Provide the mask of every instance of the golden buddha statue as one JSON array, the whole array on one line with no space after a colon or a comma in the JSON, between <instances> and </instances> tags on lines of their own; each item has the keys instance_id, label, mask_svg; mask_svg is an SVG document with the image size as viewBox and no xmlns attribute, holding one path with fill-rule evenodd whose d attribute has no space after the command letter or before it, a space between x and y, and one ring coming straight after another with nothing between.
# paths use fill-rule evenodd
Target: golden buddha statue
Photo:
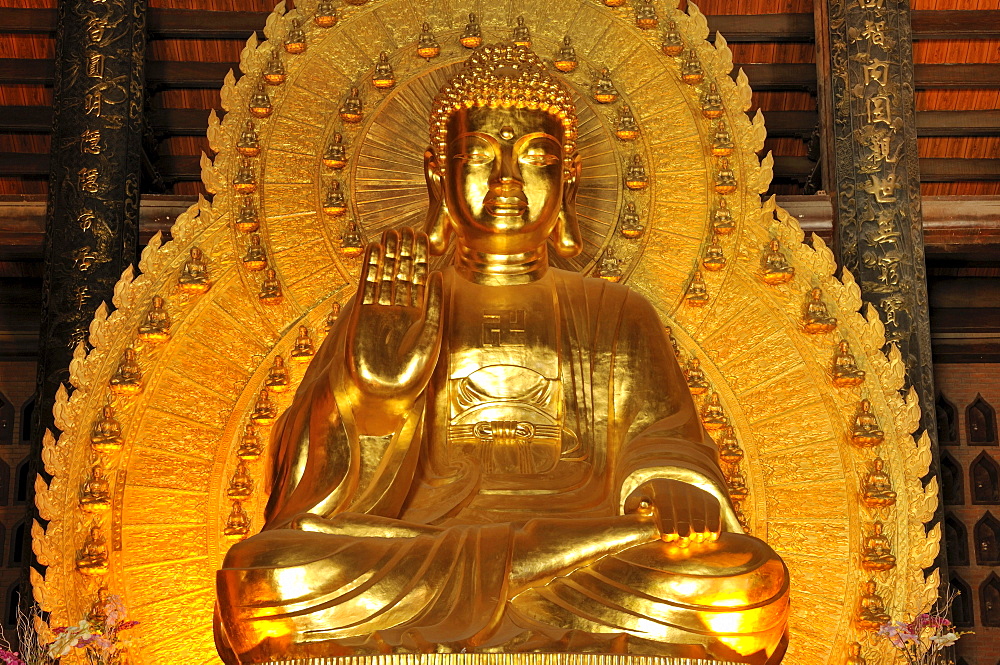
<instances>
[{"instance_id":1,"label":"golden buddha statue","mask_svg":"<svg viewBox=\"0 0 1000 665\"><path fill-rule=\"evenodd\" d=\"M359 256L364 252L364 241L359 227L356 221L352 220L347 225L341 237L340 253L351 258Z\"/></svg>"},{"instance_id":2,"label":"golden buddha statue","mask_svg":"<svg viewBox=\"0 0 1000 665\"><path fill-rule=\"evenodd\" d=\"M735 145L732 140L724 121L720 119L717 123L711 146L711 152L713 156L726 157L732 155L735 150Z\"/></svg>"},{"instance_id":3,"label":"golden buddha statue","mask_svg":"<svg viewBox=\"0 0 1000 665\"><path fill-rule=\"evenodd\" d=\"M558 71L565 73L570 73L576 70L578 66L578 58L575 49L572 44L570 35L564 36L562 44L556 57L553 64Z\"/></svg>"},{"instance_id":4,"label":"golden buddha statue","mask_svg":"<svg viewBox=\"0 0 1000 665\"><path fill-rule=\"evenodd\" d=\"M144 321L138 328L138 338L148 341L160 342L169 339L170 333L170 318L165 306L165 302L162 296L154 296Z\"/></svg>"},{"instance_id":5,"label":"golden buddha statue","mask_svg":"<svg viewBox=\"0 0 1000 665\"><path fill-rule=\"evenodd\" d=\"M245 126L241 133L236 145L237 151L242 155L248 157L255 157L259 155L261 150L259 141L259 137L252 119L247 119Z\"/></svg>"},{"instance_id":6,"label":"golden buddha statue","mask_svg":"<svg viewBox=\"0 0 1000 665\"><path fill-rule=\"evenodd\" d=\"M607 104L615 102L618 97L618 92L611 78L610 71L608 68L603 68L600 72L594 90L594 98L598 103Z\"/></svg>"},{"instance_id":7,"label":"golden buddha statue","mask_svg":"<svg viewBox=\"0 0 1000 665\"><path fill-rule=\"evenodd\" d=\"M79 572L86 575L103 575L108 572L109 562L106 540L99 525L93 524L77 557L76 567Z\"/></svg>"},{"instance_id":8,"label":"golden buddha statue","mask_svg":"<svg viewBox=\"0 0 1000 665\"><path fill-rule=\"evenodd\" d=\"M672 349L674 353L675 359L679 360L681 356L681 351L678 343L676 339L673 334L671 326L664 326L664 331L668 338L671 344Z\"/></svg>"},{"instance_id":9,"label":"golden buddha statue","mask_svg":"<svg viewBox=\"0 0 1000 665\"><path fill-rule=\"evenodd\" d=\"M360 95L360 89L355 87L350 89L350 93L339 110L339 115L342 121L348 123L359 123L363 118L363 104Z\"/></svg>"},{"instance_id":10,"label":"golden buddha statue","mask_svg":"<svg viewBox=\"0 0 1000 665\"><path fill-rule=\"evenodd\" d=\"M625 174L625 186L631 190L644 190L648 185L648 178L640 154L634 154Z\"/></svg>"},{"instance_id":11,"label":"golden buddha statue","mask_svg":"<svg viewBox=\"0 0 1000 665\"><path fill-rule=\"evenodd\" d=\"M322 28L329 28L335 26L339 19L337 10L335 5L334 0L319 0L315 12L313 20L316 25Z\"/></svg>"},{"instance_id":12,"label":"golden buddha statue","mask_svg":"<svg viewBox=\"0 0 1000 665\"><path fill-rule=\"evenodd\" d=\"M636 17L635 19L637 27L641 29L655 29L659 23L655 8L649 0L639 0L635 7Z\"/></svg>"},{"instance_id":13,"label":"golden buddha statue","mask_svg":"<svg viewBox=\"0 0 1000 665\"><path fill-rule=\"evenodd\" d=\"M277 411L270 399L269 393L266 389L262 389L259 394L251 418L252 422L259 425L269 425L273 423L277 417Z\"/></svg>"},{"instance_id":14,"label":"golden buddha statue","mask_svg":"<svg viewBox=\"0 0 1000 665\"><path fill-rule=\"evenodd\" d=\"M97 452L113 452L118 450L123 446L122 429L114 414L114 408L108 404L103 407L101 416L94 423L91 430L91 445Z\"/></svg>"},{"instance_id":15,"label":"golden buddha statue","mask_svg":"<svg viewBox=\"0 0 1000 665\"><path fill-rule=\"evenodd\" d=\"M516 25L513 30L513 41L515 45L530 48L531 46L531 36L529 27L527 26L523 16L518 16L516 20Z\"/></svg>"},{"instance_id":16,"label":"golden buddha statue","mask_svg":"<svg viewBox=\"0 0 1000 665\"><path fill-rule=\"evenodd\" d=\"M252 160L246 157L241 157L239 167L232 183L236 192L246 195L251 194L257 191L257 183Z\"/></svg>"},{"instance_id":17,"label":"golden buddha statue","mask_svg":"<svg viewBox=\"0 0 1000 665\"><path fill-rule=\"evenodd\" d=\"M704 429L711 431L715 431L721 429L729 424L728 418L725 414L720 399L718 392L713 392L703 407L701 418Z\"/></svg>"},{"instance_id":18,"label":"golden buddha statue","mask_svg":"<svg viewBox=\"0 0 1000 665\"><path fill-rule=\"evenodd\" d=\"M884 462L882 458L878 457L873 460L871 470L862 481L862 501L871 508L887 507L896 504L897 493L892 488L890 477L884 469Z\"/></svg>"},{"instance_id":19,"label":"golden buddha statue","mask_svg":"<svg viewBox=\"0 0 1000 665\"><path fill-rule=\"evenodd\" d=\"M727 158L721 158L718 169L716 173L716 182L713 189L720 194L729 194L735 192L737 188L737 182L734 171L731 166Z\"/></svg>"},{"instance_id":20,"label":"golden buddha statue","mask_svg":"<svg viewBox=\"0 0 1000 665\"><path fill-rule=\"evenodd\" d=\"M341 217L345 215L348 209L345 196L343 192L342 186L339 180L333 180L328 189L322 207L324 213L334 217Z\"/></svg>"},{"instance_id":21,"label":"golden buddha statue","mask_svg":"<svg viewBox=\"0 0 1000 665\"><path fill-rule=\"evenodd\" d=\"M237 455L241 460L253 461L259 459L263 453L263 447L258 436L256 427L252 422L248 422L245 427L243 436L241 437L240 446L237 451Z\"/></svg>"},{"instance_id":22,"label":"golden buddha statue","mask_svg":"<svg viewBox=\"0 0 1000 665\"><path fill-rule=\"evenodd\" d=\"M638 137L640 132L639 127L629 105L622 105L621 113L615 131L616 137L624 141L629 141L634 140Z\"/></svg>"},{"instance_id":23,"label":"golden buddha statue","mask_svg":"<svg viewBox=\"0 0 1000 665\"><path fill-rule=\"evenodd\" d=\"M664 54L673 57L679 56L684 51L684 44L677 29L677 25L673 20L669 20L667 24L667 28L664 34L661 47Z\"/></svg>"},{"instance_id":24,"label":"golden buddha statue","mask_svg":"<svg viewBox=\"0 0 1000 665\"><path fill-rule=\"evenodd\" d=\"M696 53L693 49L688 51L687 55L681 65L681 80L690 85L696 85L700 83L704 80L704 71L698 58Z\"/></svg>"},{"instance_id":25,"label":"golden buddha statue","mask_svg":"<svg viewBox=\"0 0 1000 665\"><path fill-rule=\"evenodd\" d=\"M721 270L726 266L727 261L717 233L713 233L710 243L706 248L705 254L702 260L702 265L704 269L713 272Z\"/></svg>"},{"instance_id":26,"label":"golden buddha statue","mask_svg":"<svg viewBox=\"0 0 1000 665\"><path fill-rule=\"evenodd\" d=\"M723 433L718 443L720 459L727 464L736 465L743 459L744 453L740 446L733 427L728 425L723 428Z\"/></svg>"},{"instance_id":27,"label":"golden buddha statue","mask_svg":"<svg viewBox=\"0 0 1000 665\"><path fill-rule=\"evenodd\" d=\"M713 232L722 235L729 235L735 228L735 223L725 197L719 197L718 203L713 212L712 219L712 226Z\"/></svg>"},{"instance_id":28,"label":"golden buddha statue","mask_svg":"<svg viewBox=\"0 0 1000 665\"><path fill-rule=\"evenodd\" d=\"M875 580L869 580L864 584L859 604L857 623L860 628L871 631L875 631L883 625L892 619L885 609L884 601L877 592L877 586Z\"/></svg>"},{"instance_id":29,"label":"golden buddha statue","mask_svg":"<svg viewBox=\"0 0 1000 665\"><path fill-rule=\"evenodd\" d=\"M837 324L837 319L830 316L826 305L822 299L822 290L819 288L812 288L804 306L803 315L803 328L805 332L815 334L826 333L835 329Z\"/></svg>"},{"instance_id":30,"label":"golden buddha statue","mask_svg":"<svg viewBox=\"0 0 1000 665\"><path fill-rule=\"evenodd\" d=\"M635 239L641 237L644 232L644 226L641 222L640 217L636 210L634 203L628 202L625 206L619 226L619 231L624 238Z\"/></svg>"},{"instance_id":31,"label":"golden buddha statue","mask_svg":"<svg viewBox=\"0 0 1000 665\"><path fill-rule=\"evenodd\" d=\"M254 483L246 463L243 459L240 459L232 477L231 477L227 493L230 498L235 498L244 499L252 495L254 487Z\"/></svg>"},{"instance_id":32,"label":"golden buddha statue","mask_svg":"<svg viewBox=\"0 0 1000 665\"><path fill-rule=\"evenodd\" d=\"M710 297L707 291L707 286L700 270L696 270L690 282L685 294L685 298L687 305L694 307L702 307L708 303Z\"/></svg>"},{"instance_id":33,"label":"golden buddha statue","mask_svg":"<svg viewBox=\"0 0 1000 665\"><path fill-rule=\"evenodd\" d=\"M306 36L301 23L301 19L292 19L283 44L285 51L292 55L304 53L307 47Z\"/></svg>"},{"instance_id":34,"label":"golden buddha statue","mask_svg":"<svg viewBox=\"0 0 1000 665\"><path fill-rule=\"evenodd\" d=\"M833 360L832 377L833 384L838 387L846 387L857 386L864 382L866 374L865 371L859 369L855 357L851 352L849 342L843 340L838 343L838 348Z\"/></svg>"},{"instance_id":35,"label":"golden buddha statue","mask_svg":"<svg viewBox=\"0 0 1000 665\"><path fill-rule=\"evenodd\" d=\"M342 306L340 302L333 302L330 312L325 321L327 333L331 332L341 314Z\"/></svg>"},{"instance_id":36,"label":"golden buddha statue","mask_svg":"<svg viewBox=\"0 0 1000 665\"><path fill-rule=\"evenodd\" d=\"M858 411L854 419L851 430L851 439L854 444L863 447L871 447L881 443L884 438L884 432L880 427L874 414L871 410L871 402L867 399L862 399L859 405Z\"/></svg>"},{"instance_id":37,"label":"golden buddha statue","mask_svg":"<svg viewBox=\"0 0 1000 665\"><path fill-rule=\"evenodd\" d=\"M260 290L258 296L260 302L267 305L277 305L281 303L283 299L282 287L274 269L268 269L265 273L265 277L261 284Z\"/></svg>"},{"instance_id":38,"label":"golden buddha statue","mask_svg":"<svg viewBox=\"0 0 1000 665\"><path fill-rule=\"evenodd\" d=\"M482 45L483 40L480 25L476 13L470 13L468 22L459 41L464 48L475 49Z\"/></svg>"},{"instance_id":39,"label":"golden buddha statue","mask_svg":"<svg viewBox=\"0 0 1000 665\"><path fill-rule=\"evenodd\" d=\"M300 325L291 355L294 360L301 362L308 362L315 354L315 350L309 332L308 327L304 325Z\"/></svg>"},{"instance_id":40,"label":"golden buddha statue","mask_svg":"<svg viewBox=\"0 0 1000 665\"><path fill-rule=\"evenodd\" d=\"M111 497L111 489L109 480L102 464L98 461L92 465L90 473L82 485L79 502L82 509L88 512L102 512L110 509Z\"/></svg>"},{"instance_id":41,"label":"golden buddha statue","mask_svg":"<svg viewBox=\"0 0 1000 665\"><path fill-rule=\"evenodd\" d=\"M372 83L375 88L384 90L392 88L396 82L394 73L388 58L388 54L384 51L382 51L376 64L372 79Z\"/></svg>"},{"instance_id":42,"label":"golden buddha statue","mask_svg":"<svg viewBox=\"0 0 1000 665\"><path fill-rule=\"evenodd\" d=\"M272 393L281 393L286 391L290 384L290 374L282 356L276 355L272 365L265 380L265 385Z\"/></svg>"},{"instance_id":43,"label":"golden buddha statue","mask_svg":"<svg viewBox=\"0 0 1000 665\"><path fill-rule=\"evenodd\" d=\"M432 58L437 57L440 53L440 47L433 34L430 24L426 22L422 24L422 30L418 42L417 52L418 56L427 59L428 61Z\"/></svg>"},{"instance_id":44,"label":"golden buddha statue","mask_svg":"<svg viewBox=\"0 0 1000 665\"><path fill-rule=\"evenodd\" d=\"M862 550L862 566L868 570L881 571L890 570L896 566L896 557L891 554L891 544L889 540L884 534L884 524L877 520L873 525L871 534L865 537Z\"/></svg>"},{"instance_id":45,"label":"golden buddha statue","mask_svg":"<svg viewBox=\"0 0 1000 665\"><path fill-rule=\"evenodd\" d=\"M699 358L693 356L686 364L684 368L684 375L691 394L700 395L706 393L710 386L704 371L701 369Z\"/></svg>"},{"instance_id":46,"label":"golden buddha statue","mask_svg":"<svg viewBox=\"0 0 1000 665\"><path fill-rule=\"evenodd\" d=\"M246 252L242 260L245 268L250 271L259 271L264 269L267 265L267 259L266 254L262 245L261 236L254 232L250 237L250 241Z\"/></svg>"},{"instance_id":47,"label":"golden buddha statue","mask_svg":"<svg viewBox=\"0 0 1000 665\"><path fill-rule=\"evenodd\" d=\"M724 113L724 108L721 94L719 92L714 82L709 85L708 89L701 98L701 105L702 115L706 118L714 120L720 118Z\"/></svg>"},{"instance_id":48,"label":"golden buddha statue","mask_svg":"<svg viewBox=\"0 0 1000 665\"><path fill-rule=\"evenodd\" d=\"M430 200L426 232L390 230L366 248L356 297L349 302L309 367L292 404L274 427L264 531L232 546L218 575L216 641L225 663L255 663L356 654L407 652L575 651L658 654L775 663L784 651L788 580L785 564L765 543L743 533L729 498L714 443L705 432L654 308L629 288L549 266L548 252L569 258L583 249L574 206L581 164L575 148L576 119L571 97L532 52L520 46L486 46L478 49L436 98L425 162ZM454 242L454 265L431 273L427 255L445 253ZM511 89L503 104L490 108L480 90Z\"/></svg>"},{"instance_id":49,"label":"golden buddha statue","mask_svg":"<svg viewBox=\"0 0 1000 665\"><path fill-rule=\"evenodd\" d=\"M264 81L271 85L279 85L285 82L287 78L287 73L285 68L279 51L275 49L271 53L269 61L262 74Z\"/></svg>"},{"instance_id":50,"label":"golden buddha statue","mask_svg":"<svg viewBox=\"0 0 1000 665\"><path fill-rule=\"evenodd\" d=\"M191 247L189 257L185 262L178 280L178 286L181 290L193 293L205 293L211 286L207 261L201 249L197 247Z\"/></svg>"},{"instance_id":51,"label":"golden buddha statue","mask_svg":"<svg viewBox=\"0 0 1000 665\"><path fill-rule=\"evenodd\" d=\"M845 665L867 665L867 661L863 658L862 653L861 644L857 642L852 642L848 647L848 656L845 662Z\"/></svg>"},{"instance_id":52,"label":"golden buddha statue","mask_svg":"<svg viewBox=\"0 0 1000 665\"><path fill-rule=\"evenodd\" d=\"M620 282L624 275L621 260L617 258L612 247L608 247L603 256L598 264L597 276L607 281L614 283Z\"/></svg>"},{"instance_id":53,"label":"golden buddha statue","mask_svg":"<svg viewBox=\"0 0 1000 665\"><path fill-rule=\"evenodd\" d=\"M347 166L346 146L344 143L342 133L336 132L332 137L325 150L322 158L323 164L329 168L339 170Z\"/></svg>"},{"instance_id":54,"label":"golden buddha statue","mask_svg":"<svg viewBox=\"0 0 1000 665\"><path fill-rule=\"evenodd\" d=\"M273 112L273 107L263 81L260 81L256 87L248 103L248 110L254 117L263 119L269 117Z\"/></svg>"},{"instance_id":55,"label":"golden buddha statue","mask_svg":"<svg viewBox=\"0 0 1000 665\"><path fill-rule=\"evenodd\" d=\"M252 196L245 196L241 198L238 216L234 223L235 228L239 231L245 233L250 233L259 230L259 222L256 204Z\"/></svg>"},{"instance_id":56,"label":"golden buddha statue","mask_svg":"<svg viewBox=\"0 0 1000 665\"><path fill-rule=\"evenodd\" d=\"M727 476L727 486L730 497L733 502L740 503L749 497L749 490L742 472L737 465L730 465L730 470Z\"/></svg>"},{"instance_id":57,"label":"golden buddha statue","mask_svg":"<svg viewBox=\"0 0 1000 665\"><path fill-rule=\"evenodd\" d=\"M142 391L142 369L138 362L138 356L135 348L129 347L124 350L122 358L116 371L109 381L110 388L113 393L121 395L133 395Z\"/></svg>"},{"instance_id":58,"label":"golden buddha statue","mask_svg":"<svg viewBox=\"0 0 1000 665\"><path fill-rule=\"evenodd\" d=\"M251 520L244 508L240 500L233 500L231 512L228 516L222 533L227 537L232 538L243 538L250 534Z\"/></svg>"},{"instance_id":59,"label":"golden buddha statue","mask_svg":"<svg viewBox=\"0 0 1000 665\"><path fill-rule=\"evenodd\" d=\"M780 250L780 242L776 239L772 239L768 244L761 258L762 280L769 285L777 285L786 283L793 279L795 271L794 267L790 266L786 258Z\"/></svg>"}]
</instances>

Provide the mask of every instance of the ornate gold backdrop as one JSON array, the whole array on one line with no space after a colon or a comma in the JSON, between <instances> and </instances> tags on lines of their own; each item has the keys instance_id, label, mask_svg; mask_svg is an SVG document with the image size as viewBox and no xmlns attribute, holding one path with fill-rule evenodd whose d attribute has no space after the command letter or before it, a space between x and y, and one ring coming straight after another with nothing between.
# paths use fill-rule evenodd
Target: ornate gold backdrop
<instances>
[{"instance_id":1,"label":"ornate gold backdrop","mask_svg":"<svg viewBox=\"0 0 1000 665\"><path fill-rule=\"evenodd\" d=\"M237 455L277 355L291 372L288 391L265 390L276 411L287 405L309 358L299 333L304 325L314 348L322 342L328 317L353 291L359 260L345 253L356 239L373 240L386 226L421 225L426 201L422 169L430 102L438 86L470 52L459 42L474 12L486 43L507 39L522 15L535 51L551 61L568 35L579 65L563 78L575 92L580 110L583 169L579 206L588 250L568 267L607 277L616 274L652 301L677 340L682 365L697 356L712 387L723 407L745 457L729 470L731 483L749 490L739 504L750 532L768 541L790 566L793 592L789 664L843 662L848 642L859 641L870 664L892 657L859 621L864 584L873 579L887 611L897 617L919 611L935 598L938 574L924 575L937 553L939 531L924 532L937 501L937 484L921 485L930 460L928 438L913 439L919 416L915 397L900 398L904 370L897 352L883 355L884 329L873 311L860 315L860 292L849 272L837 281L833 255L817 237L808 246L797 223L771 201L759 202L771 179L771 158L758 159L765 135L762 117L747 118L751 91L742 72L731 78L732 56L721 35L711 45L705 19L691 2L686 13L663 1L610 8L598 0L373 0L358 6L337 4L334 26L327 2L304 0L288 13L280 3L268 20L263 44L252 37L241 55L242 77L228 76L221 92L225 119L210 118L209 139L216 156L203 158L203 181L213 200L202 199L176 221L168 244L156 237L116 287L113 308L101 306L90 328L90 353L81 346L71 368L72 395L61 390L55 410L60 437L47 437L44 455L52 483L37 482L37 502L48 527L33 526L35 551L48 572L33 577L34 593L56 626L75 622L87 612L101 585L122 596L139 624L132 653L133 663L217 663L211 633L215 571L235 533L260 527L265 463ZM884 460L897 498L894 506L870 509L862 499L862 485L876 455ZM848 340L867 381L856 387L833 387L830 368L839 340ZM868 398L886 439L873 449L851 444L850 428L862 398ZM883 521L897 564L885 572L864 567L863 548L876 520ZM838 323L835 331L809 335L802 328L803 306L815 286ZM763 282L760 257L770 239L777 239L796 276L774 287ZM178 280L194 246L207 257L211 288L204 294L178 288ZM163 296L170 321L168 340L143 339L137 334L156 295ZM723 158L711 155L719 120L731 136L735 191L720 195ZM142 389L131 395L110 384L128 348L137 350ZM91 432L109 403L121 428L121 443L96 450ZM92 464L99 460L111 479L104 504L82 506L80 497L93 494ZM713 235L715 211L724 197L736 225L730 233ZM373 86L375 64L385 51L395 84L384 91ZM600 104L593 96L602 69L607 68L618 99ZM621 221L631 201L644 229L639 237L625 237ZM634 156L643 164L648 186L633 190L624 184ZM709 301L697 308L687 296L697 269L703 276ZM627 104L640 131L632 141L615 136ZM707 270L702 262L713 239L727 260L720 270ZM353 86L359 90L360 123L341 119ZM347 196L344 216L327 199L335 180ZM342 133L346 166L331 169L334 138ZM721 98L721 119L707 119L712 84ZM416 53L434 40L441 52L427 59ZM256 242L264 250L255 263L244 260ZM677 56L665 54L663 44L683 47Z\"/></svg>"}]
</instances>

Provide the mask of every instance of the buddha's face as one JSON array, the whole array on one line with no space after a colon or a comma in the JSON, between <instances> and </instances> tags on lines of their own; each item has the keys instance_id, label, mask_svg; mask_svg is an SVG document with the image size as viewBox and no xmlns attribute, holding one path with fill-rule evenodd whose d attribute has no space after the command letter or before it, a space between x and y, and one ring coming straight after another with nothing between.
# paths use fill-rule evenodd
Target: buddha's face
<instances>
[{"instance_id":1,"label":"buddha's face","mask_svg":"<svg viewBox=\"0 0 1000 665\"><path fill-rule=\"evenodd\" d=\"M447 150L443 158L435 156L441 178L440 187L453 229L466 247L487 254L516 254L531 251L543 245L553 232L564 207L572 210L575 193L575 175L568 184L564 179L564 131L560 121L546 112L517 109L472 108L459 111L452 115L447 126Z\"/></svg>"}]
</instances>

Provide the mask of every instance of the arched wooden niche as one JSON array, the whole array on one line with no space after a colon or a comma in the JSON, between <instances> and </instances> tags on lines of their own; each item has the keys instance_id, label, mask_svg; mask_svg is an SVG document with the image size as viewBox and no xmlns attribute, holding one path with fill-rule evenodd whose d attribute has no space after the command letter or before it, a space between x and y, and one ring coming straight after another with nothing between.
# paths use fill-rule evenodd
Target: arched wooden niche
<instances>
[{"instance_id":1,"label":"arched wooden niche","mask_svg":"<svg viewBox=\"0 0 1000 665\"><path fill-rule=\"evenodd\" d=\"M989 511L977 522L974 528L974 534L977 565L993 565L1000 564L1000 522Z\"/></svg>"},{"instance_id":2,"label":"arched wooden niche","mask_svg":"<svg viewBox=\"0 0 1000 665\"><path fill-rule=\"evenodd\" d=\"M0 391L0 445L9 444L13 443L14 423L15 410L13 405L7 397Z\"/></svg>"},{"instance_id":3,"label":"arched wooden niche","mask_svg":"<svg viewBox=\"0 0 1000 665\"><path fill-rule=\"evenodd\" d=\"M993 407L983 398L981 394L977 394L976 398L966 409L966 420L968 443L972 445L997 445L996 413Z\"/></svg>"},{"instance_id":4,"label":"arched wooden niche","mask_svg":"<svg viewBox=\"0 0 1000 665\"><path fill-rule=\"evenodd\" d=\"M961 627L970 627L974 625L974 619L972 595L972 589L959 574L953 571L950 576L949 582L952 589L958 593L952 606L952 619L956 626Z\"/></svg>"},{"instance_id":5,"label":"arched wooden niche","mask_svg":"<svg viewBox=\"0 0 1000 665\"><path fill-rule=\"evenodd\" d=\"M965 525L953 515L949 513L945 518L945 544L947 556L948 565L969 565L968 534Z\"/></svg>"},{"instance_id":6,"label":"arched wooden niche","mask_svg":"<svg viewBox=\"0 0 1000 665\"><path fill-rule=\"evenodd\" d=\"M942 500L945 505L960 505L964 504L964 491L962 467L957 462L947 451L942 451L940 460L941 470L941 482Z\"/></svg>"},{"instance_id":7,"label":"arched wooden niche","mask_svg":"<svg viewBox=\"0 0 1000 665\"><path fill-rule=\"evenodd\" d=\"M972 504L1000 505L1000 465L984 450L973 462L970 467Z\"/></svg>"},{"instance_id":8,"label":"arched wooden niche","mask_svg":"<svg viewBox=\"0 0 1000 665\"><path fill-rule=\"evenodd\" d=\"M36 401L36 396L33 395L21 406L20 438L22 442L30 442L32 438L34 413Z\"/></svg>"},{"instance_id":9,"label":"arched wooden niche","mask_svg":"<svg viewBox=\"0 0 1000 665\"><path fill-rule=\"evenodd\" d=\"M991 573L980 587L980 595L981 623L985 626L1000 626L1000 579L995 573Z\"/></svg>"},{"instance_id":10,"label":"arched wooden niche","mask_svg":"<svg viewBox=\"0 0 1000 665\"><path fill-rule=\"evenodd\" d=\"M936 409L938 436L939 443L943 445L957 445L959 441L958 411L956 406L943 395L939 393L936 402Z\"/></svg>"}]
</instances>

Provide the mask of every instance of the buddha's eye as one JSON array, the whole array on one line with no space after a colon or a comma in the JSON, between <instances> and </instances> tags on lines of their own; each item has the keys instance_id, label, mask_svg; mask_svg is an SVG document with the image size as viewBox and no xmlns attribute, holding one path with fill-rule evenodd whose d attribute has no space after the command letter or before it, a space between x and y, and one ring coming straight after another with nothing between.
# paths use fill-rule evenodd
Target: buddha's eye
<instances>
[{"instance_id":1,"label":"buddha's eye","mask_svg":"<svg viewBox=\"0 0 1000 665\"><path fill-rule=\"evenodd\" d=\"M558 162L559 158L554 155L546 153L528 153L522 155L519 160L524 165L539 167L550 166Z\"/></svg>"},{"instance_id":2,"label":"buddha's eye","mask_svg":"<svg viewBox=\"0 0 1000 665\"><path fill-rule=\"evenodd\" d=\"M469 152L455 155L455 159L456 159L471 165L482 165L490 163L493 159L492 155L484 152Z\"/></svg>"}]
</instances>

